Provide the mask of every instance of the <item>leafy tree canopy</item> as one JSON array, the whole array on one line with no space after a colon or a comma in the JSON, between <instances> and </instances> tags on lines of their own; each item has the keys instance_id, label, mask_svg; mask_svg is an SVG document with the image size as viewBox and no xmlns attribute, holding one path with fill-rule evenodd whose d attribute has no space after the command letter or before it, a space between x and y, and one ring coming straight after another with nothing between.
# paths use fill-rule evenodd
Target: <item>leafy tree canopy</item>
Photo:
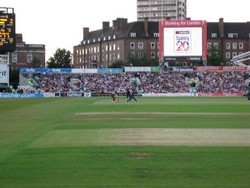
<instances>
[{"instance_id":1,"label":"leafy tree canopy","mask_svg":"<svg viewBox=\"0 0 250 188\"><path fill-rule=\"evenodd\" d=\"M54 57L50 57L48 61L47 62L48 68L72 68L72 56L70 52L71 51L64 50L66 49L59 49L61 48L57 49L54 55Z\"/></svg>"},{"instance_id":2,"label":"leafy tree canopy","mask_svg":"<svg viewBox=\"0 0 250 188\"><path fill-rule=\"evenodd\" d=\"M32 66L31 64L32 68L40 68L41 66L41 60L39 58L35 57L34 58L32 61Z\"/></svg>"},{"instance_id":3,"label":"leafy tree canopy","mask_svg":"<svg viewBox=\"0 0 250 188\"><path fill-rule=\"evenodd\" d=\"M218 48L212 45L208 50L208 58L207 62L209 66L220 66L224 64L224 62L223 57L222 57L220 52L219 52Z\"/></svg>"}]
</instances>

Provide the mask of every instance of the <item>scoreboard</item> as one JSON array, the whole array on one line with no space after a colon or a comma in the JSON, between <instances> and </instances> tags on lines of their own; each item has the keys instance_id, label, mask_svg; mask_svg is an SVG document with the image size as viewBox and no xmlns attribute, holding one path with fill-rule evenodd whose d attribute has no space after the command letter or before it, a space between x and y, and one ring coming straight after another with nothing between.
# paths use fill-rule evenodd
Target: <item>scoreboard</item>
<instances>
[{"instance_id":1,"label":"scoreboard","mask_svg":"<svg viewBox=\"0 0 250 188\"><path fill-rule=\"evenodd\" d=\"M0 53L11 52L15 51L16 47L15 21L15 16L14 12L11 13L3 11L0 8Z\"/></svg>"}]
</instances>

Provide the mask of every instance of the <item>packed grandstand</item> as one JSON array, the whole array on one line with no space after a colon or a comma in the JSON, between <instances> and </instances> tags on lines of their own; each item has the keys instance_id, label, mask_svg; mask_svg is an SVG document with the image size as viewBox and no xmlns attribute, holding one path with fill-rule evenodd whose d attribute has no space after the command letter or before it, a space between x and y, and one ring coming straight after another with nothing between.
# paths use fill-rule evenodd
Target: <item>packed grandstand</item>
<instances>
[{"instance_id":1,"label":"packed grandstand","mask_svg":"<svg viewBox=\"0 0 250 188\"><path fill-rule=\"evenodd\" d=\"M143 96L241 96L245 95L249 87L249 83L250 71L249 67L208 67L182 68L174 67L171 71L165 72L158 71L150 67L129 67L124 69L104 69L100 70L96 69L20 69L20 84L19 88L16 92L16 94L38 94L49 97L64 96L70 97L71 96L79 96L83 97L90 96L107 96L114 91L125 95L127 88L132 87Z\"/></svg>"},{"instance_id":2,"label":"packed grandstand","mask_svg":"<svg viewBox=\"0 0 250 188\"><path fill-rule=\"evenodd\" d=\"M18 90L12 92L16 94L41 94L38 96L52 97L61 96L68 97L73 96L77 97L104 96L110 95L114 91L120 94L120 95L125 94L128 87L132 87L142 96L242 96L246 94L249 88L250 72L250 67L185 67L175 67L167 72L160 72L159 69L155 69L151 67L128 67L124 69L62 69L20 69L20 85ZM2 93L0 97L4 97Z\"/></svg>"}]
</instances>

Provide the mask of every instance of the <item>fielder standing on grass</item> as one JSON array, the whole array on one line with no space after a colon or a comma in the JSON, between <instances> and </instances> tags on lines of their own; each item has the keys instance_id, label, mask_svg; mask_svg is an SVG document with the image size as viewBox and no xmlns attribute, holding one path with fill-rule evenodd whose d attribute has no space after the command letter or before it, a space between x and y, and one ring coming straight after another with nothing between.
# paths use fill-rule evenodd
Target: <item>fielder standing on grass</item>
<instances>
[{"instance_id":1,"label":"fielder standing on grass","mask_svg":"<svg viewBox=\"0 0 250 188\"><path fill-rule=\"evenodd\" d=\"M135 97L135 93L133 89L130 89L129 92L129 99L126 101L128 102L132 100L132 99L136 101L137 103L137 99Z\"/></svg>"},{"instance_id":2,"label":"fielder standing on grass","mask_svg":"<svg viewBox=\"0 0 250 188\"><path fill-rule=\"evenodd\" d=\"M111 94L113 104L115 102L118 95L117 94L114 90Z\"/></svg>"}]
</instances>

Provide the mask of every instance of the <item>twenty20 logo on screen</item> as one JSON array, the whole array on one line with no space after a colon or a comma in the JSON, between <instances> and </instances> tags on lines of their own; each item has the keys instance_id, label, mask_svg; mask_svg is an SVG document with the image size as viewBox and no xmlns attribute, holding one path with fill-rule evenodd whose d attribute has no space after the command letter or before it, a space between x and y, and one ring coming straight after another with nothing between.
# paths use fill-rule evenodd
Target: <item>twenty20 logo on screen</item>
<instances>
[{"instance_id":1,"label":"twenty20 logo on screen","mask_svg":"<svg viewBox=\"0 0 250 188\"><path fill-rule=\"evenodd\" d=\"M191 52L191 31L189 30L175 30L174 36L175 40L175 52L183 52L188 53L186 52Z\"/></svg>"}]
</instances>

